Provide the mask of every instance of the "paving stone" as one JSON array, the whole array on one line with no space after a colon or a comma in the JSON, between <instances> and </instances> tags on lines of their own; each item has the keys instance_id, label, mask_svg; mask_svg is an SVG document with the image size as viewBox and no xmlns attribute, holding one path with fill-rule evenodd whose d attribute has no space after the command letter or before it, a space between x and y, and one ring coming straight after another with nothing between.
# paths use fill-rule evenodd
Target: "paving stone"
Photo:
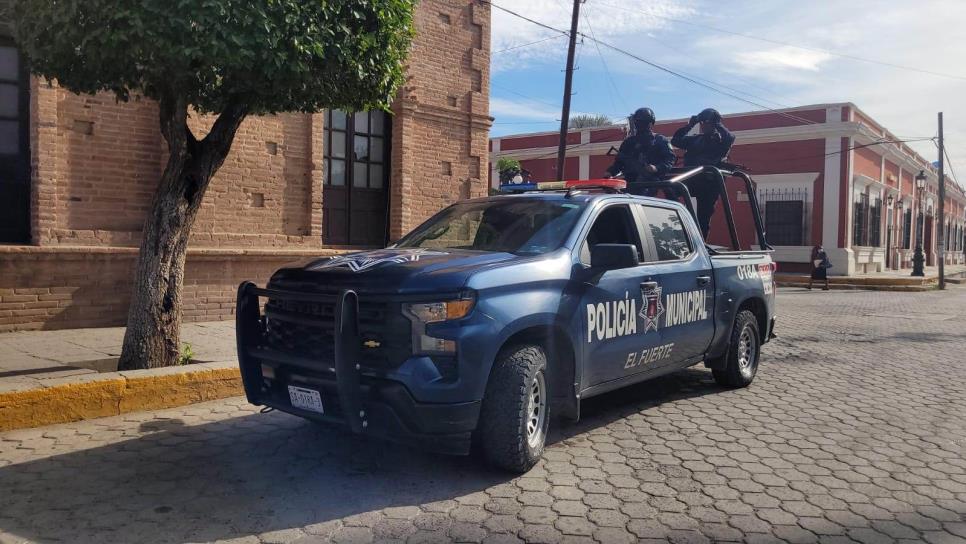
<instances>
[{"instance_id":1,"label":"paving stone","mask_svg":"<svg viewBox=\"0 0 966 544\"><path fill-rule=\"evenodd\" d=\"M947 364L966 352L961 326L966 316L966 289L955 288L943 293L835 293L835 305L804 291L779 290L779 337L763 348L763 360L754 386L737 391L718 388L706 369L695 367L616 393L584 400L579 424L553 426L543 462L520 478L483 468L473 459L442 457L363 438L276 412L261 415L242 398L0 434L0 541L135 542L166 534L169 541L276 542L484 542L631 542L955 542L966 538L966 458L966 391L949 384L966 383L966 367ZM900 306L914 320L894 315Z\"/></svg>"}]
</instances>

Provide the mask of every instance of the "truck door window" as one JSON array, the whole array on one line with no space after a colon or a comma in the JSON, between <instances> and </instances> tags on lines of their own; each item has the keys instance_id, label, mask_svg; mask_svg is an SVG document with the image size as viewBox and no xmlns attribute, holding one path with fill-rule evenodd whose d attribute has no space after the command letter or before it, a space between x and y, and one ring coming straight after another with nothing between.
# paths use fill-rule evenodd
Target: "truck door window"
<instances>
[{"instance_id":1,"label":"truck door window","mask_svg":"<svg viewBox=\"0 0 966 544\"><path fill-rule=\"evenodd\" d=\"M581 262L590 265L590 247L601 243L614 244L630 244L636 246L639 256L643 256L642 245L637 235L634 220L627 205L614 205L606 208L598 215L581 248Z\"/></svg>"},{"instance_id":2,"label":"truck door window","mask_svg":"<svg viewBox=\"0 0 966 544\"><path fill-rule=\"evenodd\" d=\"M644 206L646 221L655 245L657 260L662 261L669 261L685 259L692 255L693 249L679 213L673 209L650 206Z\"/></svg>"}]
</instances>

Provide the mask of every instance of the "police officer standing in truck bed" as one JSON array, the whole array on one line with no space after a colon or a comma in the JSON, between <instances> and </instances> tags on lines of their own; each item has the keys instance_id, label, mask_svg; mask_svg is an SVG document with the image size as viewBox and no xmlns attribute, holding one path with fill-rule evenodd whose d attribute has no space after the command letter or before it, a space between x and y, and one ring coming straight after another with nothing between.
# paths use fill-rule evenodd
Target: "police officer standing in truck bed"
<instances>
[{"instance_id":1,"label":"police officer standing in truck bed","mask_svg":"<svg viewBox=\"0 0 966 544\"><path fill-rule=\"evenodd\" d=\"M629 135L622 143L613 164L606 171L608 178L623 173L630 193L651 195L651 191L635 189L633 182L653 181L662 179L671 169L676 158L667 137L652 131L655 120L654 112L649 108L639 108L629 117Z\"/></svg>"},{"instance_id":2,"label":"police officer standing in truck bed","mask_svg":"<svg viewBox=\"0 0 966 544\"><path fill-rule=\"evenodd\" d=\"M720 113L711 108L707 108L691 118L689 124L677 130L671 141L672 145L685 151L684 162L685 167L718 166L726 158L735 140L735 136L722 125ZM686 181L690 194L697 199L697 219L704 238L707 239L716 202L720 195L720 190L714 179L699 177ZM695 125L700 125L700 133L696 135L688 135Z\"/></svg>"}]
</instances>

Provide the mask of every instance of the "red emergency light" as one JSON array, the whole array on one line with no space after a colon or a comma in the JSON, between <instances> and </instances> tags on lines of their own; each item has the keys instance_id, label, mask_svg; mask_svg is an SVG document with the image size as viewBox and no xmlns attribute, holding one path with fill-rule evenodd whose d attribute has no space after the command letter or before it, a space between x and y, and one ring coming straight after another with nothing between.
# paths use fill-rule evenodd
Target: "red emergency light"
<instances>
[{"instance_id":1,"label":"red emergency light","mask_svg":"<svg viewBox=\"0 0 966 544\"><path fill-rule=\"evenodd\" d=\"M590 188L598 188L603 187L618 190L626 189L626 181L621 179L590 179L588 180L577 180L544 182L540 182L536 184L538 190L578 189L583 187Z\"/></svg>"}]
</instances>

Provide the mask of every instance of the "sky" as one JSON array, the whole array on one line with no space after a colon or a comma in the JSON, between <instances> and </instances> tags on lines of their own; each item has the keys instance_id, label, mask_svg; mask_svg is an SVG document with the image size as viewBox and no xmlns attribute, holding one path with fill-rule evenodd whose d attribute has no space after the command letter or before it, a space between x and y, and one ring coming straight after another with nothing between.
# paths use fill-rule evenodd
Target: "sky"
<instances>
[{"instance_id":1,"label":"sky","mask_svg":"<svg viewBox=\"0 0 966 544\"><path fill-rule=\"evenodd\" d=\"M931 138L937 134L937 112L943 111L947 152L960 181L966 181L966 41L958 37L966 20L966 2L959 0L867 0L837 1L735 0L728 2L705 0L586 0L582 5L579 31L653 62L704 81L744 101L685 81L586 39L578 43L572 113L602 113L619 120L640 106L653 107L659 119L686 118L709 106L725 114L820 103L852 102L900 138ZM492 7L491 115L495 118L491 136L558 130L567 46L566 37ZM495 4L556 28L569 30L572 0L492 0ZM908 144L929 160L938 159L935 144L927 141Z\"/></svg>"}]
</instances>

